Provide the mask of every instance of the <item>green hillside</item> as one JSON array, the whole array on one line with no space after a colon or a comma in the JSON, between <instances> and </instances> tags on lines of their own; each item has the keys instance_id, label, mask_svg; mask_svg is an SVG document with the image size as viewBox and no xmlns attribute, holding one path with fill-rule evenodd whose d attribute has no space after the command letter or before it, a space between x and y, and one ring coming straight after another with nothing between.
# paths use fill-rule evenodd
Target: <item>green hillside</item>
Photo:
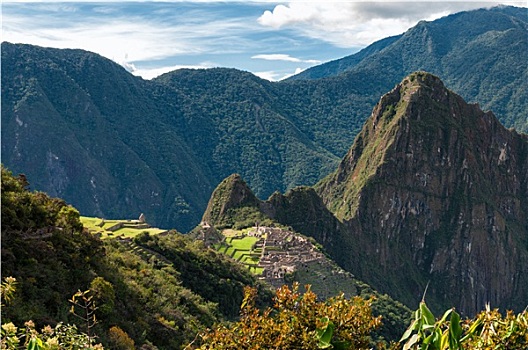
<instances>
[{"instance_id":1,"label":"green hillside","mask_svg":"<svg viewBox=\"0 0 528 350\"><path fill-rule=\"evenodd\" d=\"M76 292L90 290L90 294L97 307L95 314L97 322L90 332L97 336L96 340L109 348L116 331L132 339L138 348L178 349L192 341L197 333L216 323L237 318L245 286L259 286L258 304L266 306L270 302L271 292L242 267L223 255L205 247L174 231L170 231L162 235L152 235L142 230L134 239L128 229L114 231L118 237L101 240L87 228L83 229L83 221L88 226L99 223L100 219L80 217L78 211L60 199L51 197L42 192L28 191L29 184L25 176L14 176L2 166L1 186L2 238L2 277L15 277L16 291L8 303L2 302L2 325L11 322L19 326L32 319L38 332L46 325L55 326L59 321L76 325L80 331L87 332L86 323L70 313L70 300Z\"/></svg>"},{"instance_id":2,"label":"green hillside","mask_svg":"<svg viewBox=\"0 0 528 350\"><path fill-rule=\"evenodd\" d=\"M528 97L528 89L526 84L528 41L527 37L528 19L527 9L504 6L456 13L431 22L423 21L403 34L381 40L353 55L308 69L289 79L294 80L316 79L333 77L343 74L342 78L346 80L356 80L369 73L377 81L384 84L383 89L387 91L404 77L414 71L423 70L439 76L447 86L457 92L468 102L478 102L484 110L492 110L506 127L514 127L520 131L528 132L528 120L523 103ZM375 77L382 71L385 77Z\"/></svg>"}]
</instances>

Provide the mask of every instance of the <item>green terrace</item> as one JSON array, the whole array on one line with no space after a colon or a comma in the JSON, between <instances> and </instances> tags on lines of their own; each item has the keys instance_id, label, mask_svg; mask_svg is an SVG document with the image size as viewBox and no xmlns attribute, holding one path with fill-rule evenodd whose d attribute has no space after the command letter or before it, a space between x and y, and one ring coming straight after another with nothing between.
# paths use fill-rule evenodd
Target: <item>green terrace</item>
<instances>
[{"instance_id":1,"label":"green terrace","mask_svg":"<svg viewBox=\"0 0 528 350\"><path fill-rule=\"evenodd\" d=\"M151 227L146 223L139 220L109 220L100 218L81 216L80 219L84 227L94 234L99 235L101 239L114 238L118 237L125 238L132 238L143 232L147 232L152 235L160 234L168 231L166 230Z\"/></svg>"},{"instance_id":2,"label":"green terrace","mask_svg":"<svg viewBox=\"0 0 528 350\"><path fill-rule=\"evenodd\" d=\"M259 239L259 238L251 236L246 236L243 231L228 230L228 232L222 232L226 237L225 241L215 245L215 248L220 252L225 254L247 266L250 271L251 272L257 275L261 275L263 271L263 268L258 267L262 250L261 248L253 248L255 244Z\"/></svg>"}]
</instances>

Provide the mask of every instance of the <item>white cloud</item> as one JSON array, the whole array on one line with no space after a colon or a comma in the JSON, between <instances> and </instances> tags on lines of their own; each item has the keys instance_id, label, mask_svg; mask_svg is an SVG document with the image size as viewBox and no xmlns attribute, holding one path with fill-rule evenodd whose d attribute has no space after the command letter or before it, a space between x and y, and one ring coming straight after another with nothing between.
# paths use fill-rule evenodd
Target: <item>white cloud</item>
<instances>
[{"instance_id":1,"label":"white cloud","mask_svg":"<svg viewBox=\"0 0 528 350\"><path fill-rule=\"evenodd\" d=\"M294 72L293 73L289 73L274 71L264 71L252 73L259 77L270 81L279 81L300 73L306 69L300 68L296 68Z\"/></svg>"},{"instance_id":2,"label":"white cloud","mask_svg":"<svg viewBox=\"0 0 528 350\"><path fill-rule=\"evenodd\" d=\"M259 72L256 72L252 73L254 74L262 79L264 79L270 81L276 81L280 80L280 77L282 77L282 74L280 74L274 71L263 71Z\"/></svg>"},{"instance_id":3,"label":"white cloud","mask_svg":"<svg viewBox=\"0 0 528 350\"><path fill-rule=\"evenodd\" d=\"M52 0L44 1L8 1L2 1L2 40L58 48L79 48L100 54L121 64L130 71L147 79L178 68L205 68L213 66L203 61L209 60L246 70L259 71L257 75L273 81L287 78L286 70L293 71L295 66L306 67L322 62L302 57L316 57L322 60L338 58L336 52L350 54L378 39L403 32L420 20L429 20L458 11L484 6L475 2L402 2L294 1L280 5L275 1L227 2L200 0L196 1L178 0L154 2L122 2L101 0L73 1ZM259 54L264 48L269 52L288 52L288 54ZM497 2L488 2L489 7ZM517 2L516 6L527 6Z\"/></svg>"},{"instance_id":4,"label":"white cloud","mask_svg":"<svg viewBox=\"0 0 528 350\"><path fill-rule=\"evenodd\" d=\"M17 43L24 43L57 48L76 48L98 53L117 62L142 62L165 59L176 56L237 53L257 44L243 35L249 32L263 29L254 21L249 23L247 18L240 17L224 18L198 4L184 13L179 5L168 6L156 5L145 7L145 11L127 12L125 3L98 3L81 8L79 3L58 4L54 3L10 4L3 6L2 40Z\"/></svg>"},{"instance_id":5,"label":"white cloud","mask_svg":"<svg viewBox=\"0 0 528 350\"><path fill-rule=\"evenodd\" d=\"M216 65L209 63L204 63L201 65L179 65L162 67L152 68L137 68L132 64L123 63L119 63L122 65L133 74L141 77L148 80L155 78L161 75L175 70L182 69L205 69L215 67Z\"/></svg>"},{"instance_id":6,"label":"white cloud","mask_svg":"<svg viewBox=\"0 0 528 350\"><path fill-rule=\"evenodd\" d=\"M286 28L298 31L303 35L325 41L341 47L365 46L385 37L401 34L421 20L433 20L460 11L493 6L500 4L510 4L518 6L527 6L525 2L469 1L452 1L448 2L430 1L384 1L380 2L364 1L318 1L293 1L285 5L277 5L271 10L266 11L257 19L261 25L277 29Z\"/></svg>"},{"instance_id":7,"label":"white cloud","mask_svg":"<svg viewBox=\"0 0 528 350\"><path fill-rule=\"evenodd\" d=\"M260 59L272 61L283 61L299 63L300 63L318 64L322 62L318 60L304 60L285 54L259 54L251 57L253 59Z\"/></svg>"}]
</instances>

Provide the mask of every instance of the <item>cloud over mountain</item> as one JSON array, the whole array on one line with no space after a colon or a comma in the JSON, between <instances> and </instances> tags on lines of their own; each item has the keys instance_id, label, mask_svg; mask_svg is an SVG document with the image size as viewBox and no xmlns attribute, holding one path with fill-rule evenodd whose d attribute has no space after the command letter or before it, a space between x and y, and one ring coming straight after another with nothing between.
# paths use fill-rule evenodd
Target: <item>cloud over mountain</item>
<instances>
[{"instance_id":1,"label":"cloud over mountain","mask_svg":"<svg viewBox=\"0 0 528 350\"><path fill-rule=\"evenodd\" d=\"M400 34L417 23L421 20L433 20L455 12L498 5L505 2L435 2L431 1L409 2L396 2L392 1L376 2L302 2L296 1L275 6L272 10L267 10L259 17L258 22L263 25L278 29L287 27L301 32L307 36L330 42L335 45L345 47L363 46L385 37ZM516 5L523 6L521 2Z\"/></svg>"}]
</instances>

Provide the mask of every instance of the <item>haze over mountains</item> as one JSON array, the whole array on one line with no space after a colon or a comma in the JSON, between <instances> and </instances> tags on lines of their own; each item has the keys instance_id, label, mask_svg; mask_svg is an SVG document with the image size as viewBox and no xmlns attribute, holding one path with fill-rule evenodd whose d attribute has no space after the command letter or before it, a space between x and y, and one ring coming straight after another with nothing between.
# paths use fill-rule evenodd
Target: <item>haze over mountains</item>
<instances>
[{"instance_id":1,"label":"haze over mountains","mask_svg":"<svg viewBox=\"0 0 528 350\"><path fill-rule=\"evenodd\" d=\"M2 162L15 172L22 172L32 179L32 187L62 197L73 204L84 214L105 217L136 217L143 211L150 222L158 226L186 231L198 223L214 187L230 173L239 173L260 198L301 185L312 185L336 167L379 98L412 71L423 70L432 71L470 102L477 102L485 109L492 109L505 126L527 131L528 66L524 58L528 48L526 9L501 7L457 14L432 22L422 22L401 36L384 40L338 63L329 63L288 81L272 83L233 69L183 70L171 72L149 82L135 77L116 64L95 54L79 50L58 50L25 45L2 43Z\"/></svg>"}]
</instances>

